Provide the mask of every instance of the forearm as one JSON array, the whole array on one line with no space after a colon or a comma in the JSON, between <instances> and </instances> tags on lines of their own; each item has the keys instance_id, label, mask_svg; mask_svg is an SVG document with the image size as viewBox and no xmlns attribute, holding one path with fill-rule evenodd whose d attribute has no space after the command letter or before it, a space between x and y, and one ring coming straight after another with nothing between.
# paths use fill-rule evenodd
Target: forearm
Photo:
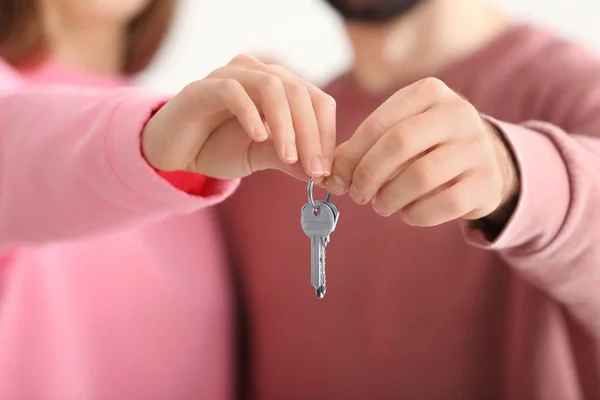
<instances>
[{"instance_id":1,"label":"forearm","mask_svg":"<svg viewBox=\"0 0 600 400\"><path fill-rule=\"evenodd\" d=\"M600 275L600 178L600 139L570 135L550 124L533 123L523 127L502 123L498 125L506 136L519 166L521 187L515 209L505 227L493 241L487 241L480 229L471 230L468 237L473 244L497 251L518 271L527 279L544 290L561 303L600 338Z\"/></svg>"},{"instance_id":2,"label":"forearm","mask_svg":"<svg viewBox=\"0 0 600 400\"><path fill-rule=\"evenodd\" d=\"M222 181L211 195L204 197L190 195L172 186L156 174L140 154L140 134L151 113L165 101L162 97L135 90L109 91L87 91L50 88L34 90L25 89L0 97L0 243L40 242L64 239L119 229L181 213L186 213L216 203L233 191L238 182Z\"/></svg>"}]
</instances>

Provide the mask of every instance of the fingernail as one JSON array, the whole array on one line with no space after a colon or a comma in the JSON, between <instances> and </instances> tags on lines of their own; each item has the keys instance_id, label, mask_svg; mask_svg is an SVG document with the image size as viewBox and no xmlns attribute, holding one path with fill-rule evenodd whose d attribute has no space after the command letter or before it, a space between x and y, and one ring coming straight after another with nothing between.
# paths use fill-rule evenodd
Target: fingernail
<instances>
[{"instance_id":1,"label":"fingernail","mask_svg":"<svg viewBox=\"0 0 600 400\"><path fill-rule=\"evenodd\" d=\"M266 132L267 136L267 137L271 136L271 132L270 127L267 121L264 121L263 123L264 131Z\"/></svg>"},{"instance_id":2,"label":"fingernail","mask_svg":"<svg viewBox=\"0 0 600 400\"><path fill-rule=\"evenodd\" d=\"M325 188L326 181L324 177L315 177L313 181L314 185L324 188Z\"/></svg>"},{"instance_id":3,"label":"fingernail","mask_svg":"<svg viewBox=\"0 0 600 400\"><path fill-rule=\"evenodd\" d=\"M298 157L297 152L295 145L291 144L289 144L285 146L284 153L284 157L286 161L297 161Z\"/></svg>"},{"instance_id":4,"label":"fingernail","mask_svg":"<svg viewBox=\"0 0 600 400\"><path fill-rule=\"evenodd\" d=\"M350 195L353 200L357 203L359 204L363 204L364 203L364 199L360 193L353 184L350 189Z\"/></svg>"},{"instance_id":5,"label":"fingernail","mask_svg":"<svg viewBox=\"0 0 600 400\"><path fill-rule=\"evenodd\" d=\"M412 222L412 221L409 215L403 211L400 212L401 217L407 224L411 224Z\"/></svg>"},{"instance_id":6,"label":"fingernail","mask_svg":"<svg viewBox=\"0 0 600 400\"><path fill-rule=\"evenodd\" d=\"M332 159L329 157L325 157L324 159L325 171L325 175L330 177L332 165Z\"/></svg>"},{"instance_id":7,"label":"fingernail","mask_svg":"<svg viewBox=\"0 0 600 400\"><path fill-rule=\"evenodd\" d=\"M327 188L330 193L337 195L341 195L346 192L347 188L347 187L343 180L338 176L332 176L327 182Z\"/></svg>"},{"instance_id":8,"label":"fingernail","mask_svg":"<svg viewBox=\"0 0 600 400\"><path fill-rule=\"evenodd\" d=\"M256 126L253 129L253 135L257 141L263 141L267 139L268 137L268 135L266 131L260 127Z\"/></svg>"},{"instance_id":9,"label":"fingernail","mask_svg":"<svg viewBox=\"0 0 600 400\"><path fill-rule=\"evenodd\" d=\"M379 215L383 217L388 217L392 214L384 212L381 207L378 203L376 199L375 198L372 202L372 206L375 212Z\"/></svg>"},{"instance_id":10,"label":"fingernail","mask_svg":"<svg viewBox=\"0 0 600 400\"><path fill-rule=\"evenodd\" d=\"M376 197L372 202L372 206L375 212L378 214L383 216L384 215L379 206Z\"/></svg>"},{"instance_id":11,"label":"fingernail","mask_svg":"<svg viewBox=\"0 0 600 400\"><path fill-rule=\"evenodd\" d=\"M311 160L309 164L310 169L312 173L313 174L319 176L324 174L324 170L322 157L320 156L316 156L311 159Z\"/></svg>"}]
</instances>

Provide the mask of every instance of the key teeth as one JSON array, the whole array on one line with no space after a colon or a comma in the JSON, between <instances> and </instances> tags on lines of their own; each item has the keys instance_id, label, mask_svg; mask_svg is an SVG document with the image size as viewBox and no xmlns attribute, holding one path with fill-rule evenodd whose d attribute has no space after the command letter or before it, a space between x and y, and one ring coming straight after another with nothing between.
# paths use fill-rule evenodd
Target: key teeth
<instances>
[{"instance_id":1,"label":"key teeth","mask_svg":"<svg viewBox=\"0 0 600 400\"><path fill-rule=\"evenodd\" d=\"M325 289L326 285L326 248L327 242L325 242L323 246L322 260L322 264L323 266L321 273L322 272L321 276L322 284L321 286Z\"/></svg>"},{"instance_id":2,"label":"key teeth","mask_svg":"<svg viewBox=\"0 0 600 400\"><path fill-rule=\"evenodd\" d=\"M328 242L328 237L324 239L323 244L322 259L322 264L323 266L321 271L320 280L322 283L316 290L316 295L317 299L323 299L326 293L326 246Z\"/></svg>"}]
</instances>

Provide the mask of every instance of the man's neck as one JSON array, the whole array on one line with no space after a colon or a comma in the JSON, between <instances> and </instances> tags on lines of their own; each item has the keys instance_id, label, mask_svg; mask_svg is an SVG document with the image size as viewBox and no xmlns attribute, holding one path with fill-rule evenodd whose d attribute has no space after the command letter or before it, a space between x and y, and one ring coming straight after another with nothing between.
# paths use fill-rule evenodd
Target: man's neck
<instances>
[{"instance_id":1,"label":"man's neck","mask_svg":"<svg viewBox=\"0 0 600 400\"><path fill-rule=\"evenodd\" d=\"M351 72L357 84L366 91L376 93L385 92L395 89L400 85L436 74L460 59L476 51L501 33L508 25L508 20L495 8L483 0L429 0L398 19L384 25L369 25L350 22L346 25L349 36L355 52L354 64Z\"/></svg>"}]
</instances>

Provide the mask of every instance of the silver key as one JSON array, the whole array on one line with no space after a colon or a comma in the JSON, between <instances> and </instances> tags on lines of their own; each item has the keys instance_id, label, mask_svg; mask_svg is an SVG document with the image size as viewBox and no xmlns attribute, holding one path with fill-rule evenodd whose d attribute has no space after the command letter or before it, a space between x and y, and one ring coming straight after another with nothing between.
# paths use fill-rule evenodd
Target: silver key
<instances>
[{"instance_id":1,"label":"silver key","mask_svg":"<svg viewBox=\"0 0 600 400\"><path fill-rule=\"evenodd\" d=\"M329 207L333 213L334 217L334 226L332 232L335 230L339 217L339 211L336 205L330 202L331 201L319 200L315 200L314 203L319 207ZM325 238L325 245L329 244L330 239L330 235Z\"/></svg>"},{"instance_id":2,"label":"silver key","mask_svg":"<svg viewBox=\"0 0 600 400\"><path fill-rule=\"evenodd\" d=\"M334 222L336 226L339 215L339 210L337 206L330 201L332 196L329 192L325 200L314 200L313 195L313 178L311 178L308 184L307 191L309 204L314 208L320 208L321 205L326 205L330 207L334 213ZM327 244L329 240L329 235L326 240ZM335 230L335 225L334 228Z\"/></svg>"},{"instance_id":3,"label":"silver key","mask_svg":"<svg viewBox=\"0 0 600 400\"><path fill-rule=\"evenodd\" d=\"M324 297L326 290L325 257L325 248L329 241L331 232L335 230L339 216L339 210L334 204L330 202L331 194L328 195L326 200L314 200L312 195L313 183L312 178L308 184L308 197L309 203L303 206L301 213L301 221L304 232L311 238L311 282L316 291L316 296L320 299Z\"/></svg>"},{"instance_id":4,"label":"silver key","mask_svg":"<svg viewBox=\"0 0 600 400\"><path fill-rule=\"evenodd\" d=\"M326 290L325 263L325 247L328 241L328 237L335 227L335 217L331 208L325 205L315 208L309 203L302 207L301 221L302 227L306 235L310 237L311 241L311 283L316 292L316 296L320 299L324 297Z\"/></svg>"},{"instance_id":5,"label":"silver key","mask_svg":"<svg viewBox=\"0 0 600 400\"><path fill-rule=\"evenodd\" d=\"M339 210L337 206L331 202L330 201L320 200L315 200L314 203L318 206L327 206L331 208L333 213L334 213L334 231L337 224L339 217Z\"/></svg>"}]
</instances>

